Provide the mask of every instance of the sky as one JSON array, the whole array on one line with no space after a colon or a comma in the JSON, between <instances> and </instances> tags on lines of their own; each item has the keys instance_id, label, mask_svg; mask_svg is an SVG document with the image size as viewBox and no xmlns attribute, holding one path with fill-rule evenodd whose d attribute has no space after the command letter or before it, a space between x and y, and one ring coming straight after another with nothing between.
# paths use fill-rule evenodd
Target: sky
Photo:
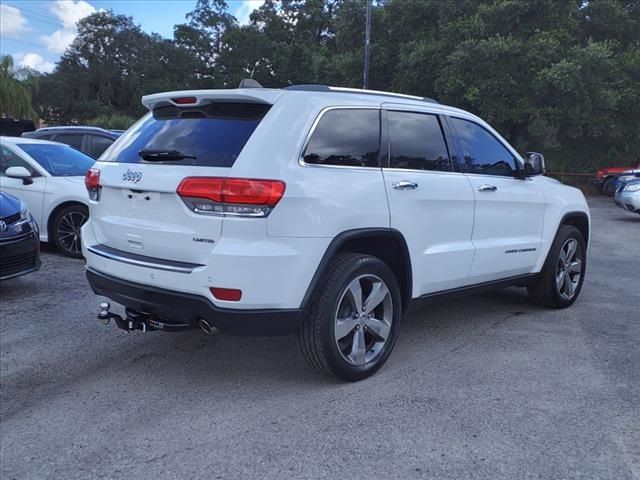
<instances>
[{"instance_id":1,"label":"sky","mask_svg":"<svg viewBox=\"0 0 640 480\"><path fill-rule=\"evenodd\" d=\"M63 52L76 36L75 24L78 20L99 10L112 10L117 14L123 14L133 17L135 23L140 24L143 30L149 33L154 32L168 38L173 38L173 25L186 22L185 15L195 7L196 0L0 0L0 53L13 55L15 65L29 67L42 72L51 72ZM230 12L242 23L247 23L249 14L262 4L262 0L227 0Z\"/></svg>"}]
</instances>

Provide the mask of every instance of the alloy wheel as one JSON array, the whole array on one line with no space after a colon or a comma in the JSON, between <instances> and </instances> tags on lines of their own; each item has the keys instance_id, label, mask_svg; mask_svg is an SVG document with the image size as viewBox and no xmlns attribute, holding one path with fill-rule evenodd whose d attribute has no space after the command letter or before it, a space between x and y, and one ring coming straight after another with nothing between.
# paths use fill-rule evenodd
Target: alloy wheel
<instances>
[{"instance_id":1,"label":"alloy wheel","mask_svg":"<svg viewBox=\"0 0 640 480\"><path fill-rule=\"evenodd\" d=\"M340 297L335 317L334 330L336 344L343 358L352 365L360 366L375 360L379 357L391 333L391 326L393 319L393 307L391 295L389 289L383 280L375 275L368 274L359 276L350 282L346 287Z\"/></svg>"},{"instance_id":2,"label":"alloy wheel","mask_svg":"<svg viewBox=\"0 0 640 480\"><path fill-rule=\"evenodd\" d=\"M79 255L81 252L81 235L80 230L82 226L86 221L88 217L81 212L76 211L72 211L63 216L58 223L57 234L60 245L68 252L75 255Z\"/></svg>"},{"instance_id":3,"label":"alloy wheel","mask_svg":"<svg viewBox=\"0 0 640 480\"><path fill-rule=\"evenodd\" d=\"M560 251L556 271L556 285L558 292L563 299L570 300L575 295L582 275L583 265L583 259L582 248L576 239L570 237L563 245Z\"/></svg>"}]
</instances>

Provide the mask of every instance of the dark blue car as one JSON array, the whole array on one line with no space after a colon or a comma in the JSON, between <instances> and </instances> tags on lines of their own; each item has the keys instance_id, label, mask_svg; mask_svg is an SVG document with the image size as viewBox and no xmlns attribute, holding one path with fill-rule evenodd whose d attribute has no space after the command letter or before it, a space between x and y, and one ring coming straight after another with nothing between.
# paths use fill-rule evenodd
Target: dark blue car
<instances>
[{"instance_id":1,"label":"dark blue car","mask_svg":"<svg viewBox=\"0 0 640 480\"><path fill-rule=\"evenodd\" d=\"M39 235L38 226L24 204L17 197L0 192L0 281L22 275L38 270L40 266L39 249Z\"/></svg>"}]
</instances>

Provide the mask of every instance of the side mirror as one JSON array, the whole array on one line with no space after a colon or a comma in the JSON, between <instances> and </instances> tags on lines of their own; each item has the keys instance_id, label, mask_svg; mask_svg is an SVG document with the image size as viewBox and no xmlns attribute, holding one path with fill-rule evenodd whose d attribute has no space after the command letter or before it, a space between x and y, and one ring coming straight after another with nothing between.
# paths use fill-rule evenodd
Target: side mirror
<instances>
[{"instance_id":1,"label":"side mirror","mask_svg":"<svg viewBox=\"0 0 640 480\"><path fill-rule=\"evenodd\" d=\"M545 172L545 166L544 157L542 154L535 152L527 152L525 155L525 175L530 176L543 175Z\"/></svg>"},{"instance_id":2,"label":"side mirror","mask_svg":"<svg viewBox=\"0 0 640 480\"><path fill-rule=\"evenodd\" d=\"M6 176L11 178L22 179L23 184L26 185L32 184L33 182L31 173L24 167L20 166L14 166L6 169L5 173Z\"/></svg>"}]
</instances>

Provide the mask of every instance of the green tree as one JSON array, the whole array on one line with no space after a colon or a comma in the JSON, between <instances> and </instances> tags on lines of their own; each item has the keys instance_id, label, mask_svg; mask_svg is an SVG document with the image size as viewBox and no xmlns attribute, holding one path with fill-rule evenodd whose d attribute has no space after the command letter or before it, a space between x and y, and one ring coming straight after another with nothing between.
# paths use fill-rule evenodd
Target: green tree
<instances>
[{"instance_id":1,"label":"green tree","mask_svg":"<svg viewBox=\"0 0 640 480\"><path fill-rule=\"evenodd\" d=\"M228 13L228 6L225 0L198 0L193 11L187 14L189 24L179 24L174 27L174 37L176 44L191 53L197 60L198 64L196 72L200 77L210 78L208 87L223 86L220 74L220 68L215 68L221 64L217 59L224 47L223 35L229 30L237 26L237 21L234 16Z\"/></svg>"},{"instance_id":2,"label":"green tree","mask_svg":"<svg viewBox=\"0 0 640 480\"><path fill-rule=\"evenodd\" d=\"M433 97L442 102L469 110L490 121L517 149L543 151L552 169L591 170L605 164L632 164L640 150L640 1L634 0L376 0L373 6L370 88ZM363 77L365 0L267 0L250 15L249 25L238 25L224 0L198 0L186 23L176 25L172 41L144 33L130 18L102 11L79 22L79 35L50 75L28 77L36 111L54 122L82 122L104 115L139 116L144 110L139 101L143 94L187 88L233 88L242 78L251 77L272 88L298 83L316 83L361 87Z\"/></svg>"},{"instance_id":3,"label":"green tree","mask_svg":"<svg viewBox=\"0 0 640 480\"><path fill-rule=\"evenodd\" d=\"M29 86L19 79L28 77L29 73L28 69L15 68L12 56L8 55L4 55L0 57L0 113L4 116L18 118L31 118L35 120L37 116L32 107L32 98Z\"/></svg>"},{"instance_id":4,"label":"green tree","mask_svg":"<svg viewBox=\"0 0 640 480\"><path fill-rule=\"evenodd\" d=\"M157 35L145 34L130 16L115 15L111 12L98 12L78 22L78 35L72 44L62 56L54 72L42 78L40 91L46 94L37 96L38 108L46 113L47 120L51 123L80 123L99 116L117 113L133 117L139 117L145 110L140 101L142 95L162 91L192 88L197 61L188 51Z\"/></svg>"}]
</instances>

